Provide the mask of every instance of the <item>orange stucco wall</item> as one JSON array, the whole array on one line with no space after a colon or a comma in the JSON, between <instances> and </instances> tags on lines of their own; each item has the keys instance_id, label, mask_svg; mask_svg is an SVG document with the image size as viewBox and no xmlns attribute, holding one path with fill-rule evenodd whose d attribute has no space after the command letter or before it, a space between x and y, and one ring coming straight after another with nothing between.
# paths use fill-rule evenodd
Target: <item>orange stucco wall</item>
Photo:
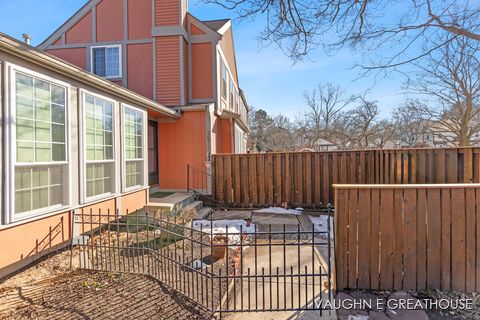
<instances>
[{"instance_id":1,"label":"orange stucco wall","mask_svg":"<svg viewBox=\"0 0 480 320\"><path fill-rule=\"evenodd\" d=\"M227 30L226 30L221 41L220 40L220 45L225 56L227 62L235 80L238 85L238 78L236 66L235 52L232 28L231 27Z\"/></svg>"},{"instance_id":2,"label":"orange stucco wall","mask_svg":"<svg viewBox=\"0 0 480 320\"><path fill-rule=\"evenodd\" d=\"M122 213L127 214L125 213L130 213L143 208L147 202L147 194L148 190L144 190L144 191L133 193L126 195L121 198L121 209Z\"/></svg>"},{"instance_id":3,"label":"orange stucco wall","mask_svg":"<svg viewBox=\"0 0 480 320\"><path fill-rule=\"evenodd\" d=\"M68 212L45 218L36 220L32 222L6 229L0 231L0 270L5 267L25 259L31 259L40 252L63 242L71 238L71 217L69 212Z\"/></svg>"},{"instance_id":4,"label":"orange stucco wall","mask_svg":"<svg viewBox=\"0 0 480 320\"><path fill-rule=\"evenodd\" d=\"M209 41L208 43L195 43L191 45L192 59L192 99L201 99L212 98L212 45Z\"/></svg>"},{"instance_id":5,"label":"orange stucco wall","mask_svg":"<svg viewBox=\"0 0 480 320\"><path fill-rule=\"evenodd\" d=\"M188 164L203 170L205 169L206 153L206 111L191 111L184 112L182 117L174 122L170 123L159 123L159 146L160 188L165 189L183 190L186 189L186 169Z\"/></svg>"},{"instance_id":6,"label":"orange stucco wall","mask_svg":"<svg viewBox=\"0 0 480 320\"><path fill-rule=\"evenodd\" d=\"M66 244L72 239L72 212L68 211L47 217L38 219L11 227L0 229L0 278L10 273L39 258L50 249L55 249L55 246ZM121 215L127 212L133 212L144 207L146 203L148 190L142 190L134 193L124 195L117 200L112 199L100 202L80 209L82 213L105 214L109 212L113 215L116 211L118 202L119 204L118 208Z\"/></svg>"},{"instance_id":7,"label":"orange stucco wall","mask_svg":"<svg viewBox=\"0 0 480 320\"><path fill-rule=\"evenodd\" d=\"M152 12L152 4L151 0L128 0L128 39L146 39L151 38L152 18L151 20Z\"/></svg>"},{"instance_id":8,"label":"orange stucco wall","mask_svg":"<svg viewBox=\"0 0 480 320\"><path fill-rule=\"evenodd\" d=\"M102 0L96 7L96 34L98 42L107 41L116 41L123 40L124 36L124 28L123 1L113 0Z\"/></svg>"},{"instance_id":9,"label":"orange stucco wall","mask_svg":"<svg viewBox=\"0 0 480 320\"><path fill-rule=\"evenodd\" d=\"M65 39L67 44L88 43L92 41L92 15L93 14L89 13L81 19L69 30L65 33Z\"/></svg>"},{"instance_id":10,"label":"orange stucco wall","mask_svg":"<svg viewBox=\"0 0 480 320\"><path fill-rule=\"evenodd\" d=\"M87 63L86 52L86 48L71 48L67 49L51 49L47 50L48 53L71 63L80 67L84 69L88 69L86 67Z\"/></svg>"},{"instance_id":11,"label":"orange stucco wall","mask_svg":"<svg viewBox=\"0 0 480 320\"><path fill-rule=\"evenodd\" d=\"M233 125L230 119L220 119L218 120L219 124L219 128L217 136L217 153L233 153L233 133L234 135L233 129Z\"/></svg>"},{"instance_id":12,"label":"orange stucco wall","mask_svg":"<svg viewBox=\"0 0 480 320\"><path fill-rule=\"evenodd\" d=\"M180 96L181 95L180 88L181 75L180 72L180 40L179 36L170 36L166 37L156 37L156 93L157 101L168 106L173 106L180 105L181 101Z\"/></svg>"},{"instance_id":13,"label":"orange stucco wall","mask_svg":"<svg viewBox=\"0 0 480 320\"><path fill-rule=\"evenodd\" d=\"M127 60L128 88L150 99L153 99L153 44L132 44L127 46Z\"/></svg>"}]
</instances>

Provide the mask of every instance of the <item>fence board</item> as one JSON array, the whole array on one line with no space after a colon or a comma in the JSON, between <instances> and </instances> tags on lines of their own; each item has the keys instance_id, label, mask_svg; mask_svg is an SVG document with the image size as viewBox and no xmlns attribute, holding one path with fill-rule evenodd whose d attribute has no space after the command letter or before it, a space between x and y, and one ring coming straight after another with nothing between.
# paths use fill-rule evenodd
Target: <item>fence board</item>
<instances>
[{"instance_id":1,"label":"fence board","mask_svg":"<svg viewBox=\"0 0 480 320\"><path fill-rule=\"evenodd\" d=\"M215 199L221 202L246 206L251 205L256 206L273 205L285 202L300 206L313 207L334 203L334 195L332 184L349 184L364 183L377 184L388 183L393 184L438 183L463 183L480 182L480 148L472 147L470 148L377 150L289 153L273 153L221 155L213 155L213 171L215 175L212 188Z\"/></svg>"},{"instance_id":2,"label":"fence board","mask_svg":"<svg viewBox=\"0 0 480 320\"><path fill-rule=\"evenodd\" d=\"M480 267L478 234L480 230L480 184L464 184L438 185L335 185L335 195L339 204L335 211L336 226L335 231L335 252L337 259L337 289L412 290L438 289L446 291L454 290L468 292L480 292L479 273Z\"/></svg>"}]
</instances>

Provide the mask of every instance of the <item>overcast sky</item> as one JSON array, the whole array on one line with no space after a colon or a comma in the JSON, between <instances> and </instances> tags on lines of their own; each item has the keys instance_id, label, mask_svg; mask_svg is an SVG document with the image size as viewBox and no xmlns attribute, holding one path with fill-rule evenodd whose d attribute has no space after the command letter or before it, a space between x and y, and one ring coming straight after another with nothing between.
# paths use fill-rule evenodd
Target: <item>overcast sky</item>
<instances>
[{"instance_id":1,"label":"overcast sky","mask_svg":"<svg viewBox=\"0 0 480 320\"><path fill-rule=\"evenodd\" d=\"M360 71L352 68L360 58L351 49L344 49L334 56L328 56L320 50L313 52L309 58L294 65L283 53L279 48L273 45L262 48L257 40L258 33L262 30L264 21L258 19L254 21L233 22L234 34L240 85L246 93L249 104L272 113L282 113L292 118L306 108L303 97L304 91L310 89L319 83L328 82L340 85L345 88L348 94L358 94L369 89L368 98L378 101L383 116L388 116L390 110L402 101L401 86L403 80L399 74L392 74L375 80L373 76L357 80ZM87 0L21 0L9 1L1 0L0 5L0 31L20 39L23 32L32 35L34 45L38 44L49 35L84 4ZM191 0L189 9L192 14L203 20L226 18L233 18L233 13L213 5L207 5L198 0Z\"/></svg>"}]
</instances>

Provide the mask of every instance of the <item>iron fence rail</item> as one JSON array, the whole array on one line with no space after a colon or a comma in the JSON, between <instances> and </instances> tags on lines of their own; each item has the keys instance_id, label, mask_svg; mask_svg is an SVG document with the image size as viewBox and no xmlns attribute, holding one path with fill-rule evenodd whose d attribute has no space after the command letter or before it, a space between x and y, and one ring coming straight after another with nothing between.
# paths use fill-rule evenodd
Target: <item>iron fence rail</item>
<instances>
[{"instance_id":1,"label":"iron fence rail","mask_svg":"<svg viewBox=\"0 0 480 320\"><path fill-rule=\"evenodd\" d=\"M319 299L332 299L332 291L330 255L331 242L330 235L331 226L325 231L317 231L313 225L309 231L298 226L293 228L287 225L254 225L247 221L235 226L229 225L221 226L213 219L197 222L188 222L156 212L145 212L122 216L117 213L90 213L74 214L73 226L75 234L74 245L78 251L79 268L111 272L143 274L154 278L213 313L273 311L322 311ZM319 257L319 247L327 248L328 256L323 263Z\"/></svg>"}]
</instances>

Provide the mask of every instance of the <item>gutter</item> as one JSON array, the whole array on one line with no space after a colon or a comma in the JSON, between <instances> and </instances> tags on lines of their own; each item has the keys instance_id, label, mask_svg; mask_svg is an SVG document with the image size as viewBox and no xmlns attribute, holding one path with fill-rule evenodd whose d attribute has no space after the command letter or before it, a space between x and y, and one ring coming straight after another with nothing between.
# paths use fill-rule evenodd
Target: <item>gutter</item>
<instances>
[{"instance_id":1,"label":"gutter","mask_svg":"<svg viewBox=\"0 0 480 320\"><path fill-rule=\"evenodd\" d=\"M8 53L68 77L79 81L91 86L107 91L116 96L129 101L135 104L144 106L164 115L174 119L180 118L180 114L174 110L160 104L143 96L118 85L114 83L99 77L67 62L35 48L29 45L23 43L3 33L0 33L0 50L4 51Z\"/></svg>"}]
</instances>

